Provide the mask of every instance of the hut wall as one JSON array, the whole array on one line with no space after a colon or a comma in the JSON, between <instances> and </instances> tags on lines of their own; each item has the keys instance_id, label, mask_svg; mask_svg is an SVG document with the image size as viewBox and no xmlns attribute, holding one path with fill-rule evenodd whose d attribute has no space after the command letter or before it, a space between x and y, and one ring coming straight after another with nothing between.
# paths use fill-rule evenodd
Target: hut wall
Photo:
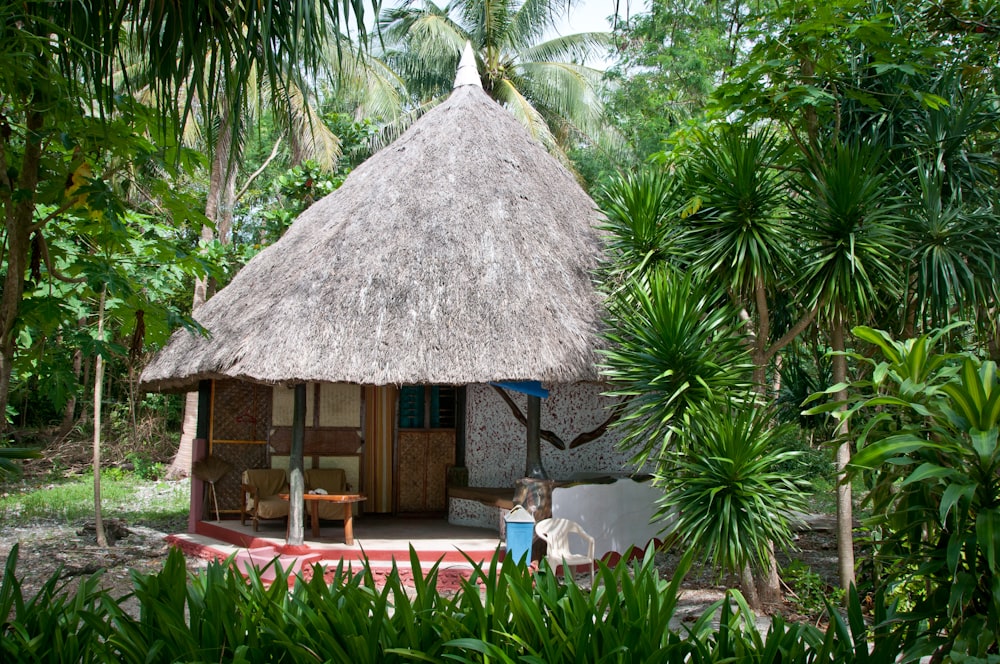
<instances>
[{"instance_id":1,"label":"hut wall","mask_svg":"<svg viewBox=\"0 0 1000 664\"><path fill-rule=\"evenodd\" d=\"M480 487L513 487L515 481L523 476L525 467L526 432L524 426L517 421L506 404L490 385L470 385L467 394L467 424L466 463L469 473L469 485ZM551 395L542 401L541 429L554 431L568 446L579 434L594 430L606 420L609 414L607 408L617 402L601 395L604 387L595 383L580 383L569 385L546 385ZM616 448L622 434L613 428L601 437L574 449L559 450L545 440L541 441L542 463L549 476L557 480L573 480L595 475L612 475L631 474L634 470L628 463L628 455ZM512 398L524 413L526 409L526 396L511 392Z\"/></svg>"},{"instance_id":2,"label":"hut wall","mask_svg":"<svg viewBox=\"0 0 1000 664\"><path fill-rule=\"evenodd\" d=\"M216 485L217 499L221 511L235 513L239 511L242 470L247 468L264 467L268 465L267 437L272 405L270 387L242 381L225 380L213 382L209 438L210 442L209 453L229 463L232 468Z\"/></svg>"}]
</instances>

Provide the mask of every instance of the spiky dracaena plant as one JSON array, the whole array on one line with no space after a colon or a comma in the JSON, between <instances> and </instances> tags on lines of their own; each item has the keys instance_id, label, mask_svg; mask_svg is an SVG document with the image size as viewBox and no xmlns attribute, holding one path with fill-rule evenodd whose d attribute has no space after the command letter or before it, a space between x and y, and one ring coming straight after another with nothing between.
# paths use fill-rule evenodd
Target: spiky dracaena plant
<instances>
[{"instance_id":1,"label":"spiky dracaena plant","mask_svg":"<svg viewBox=\"0 0 1000 664\"><path fill-rule=\"evenodd\" d=\"M753 572L766 569L770 562L771 544L787 550L792 541L790 514L805 507L805 486L778 468L801 452L786 447L781 441L787 437L787 425L773 426L774 415L769 409L745 404L726 406L713 405L691 409L676 427L678 444L661 462L653 480L664 490L659 514L670 521L668 533L677 537L686 548L692 548L721 571L743 574L742 584L753 583Z\"/></svg>"},{"instance_id":2,"label":"spiky dracaena plant","mask_svg":"<svg viewBox=\"0 0 1000 664\"><path fill-rule=\"evenodd\" d=\"M749 390L751 369L745 344L737 323L737 313L723 293L708 289L689 274L683 274L663 264L644 275L632 278L608 300L609 315L602 371L611 385L610 393L625 400L619 426L627 428L622 445L634 451L633 462L641 465L655 458L671 444L672 426L691 406L728 401L730 394L744 394Z\"/></svg>"}]
</instances>

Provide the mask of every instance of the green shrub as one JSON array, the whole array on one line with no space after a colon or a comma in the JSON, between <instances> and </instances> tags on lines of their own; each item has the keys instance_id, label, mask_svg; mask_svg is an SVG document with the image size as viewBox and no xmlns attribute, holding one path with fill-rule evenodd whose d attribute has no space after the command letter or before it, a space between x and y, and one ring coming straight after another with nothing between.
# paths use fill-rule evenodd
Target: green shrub
<instances>
[{"instance_id":1,"label":"green shrub","mask_svg":"<svg viewBox=\"0 0 1000 664\"><path fill-rule=\"evenodd\" d=\"M136 452L131 452L126 455L127 461L132 464L134 473L140 478L144 480L156 480L163 476L165 467L163 463L152 460L149 456Z\"/></svg>"},{"instance_id":2,"label":"green shrub","mask_svg":"<svg viewBox=\"0 0 1000 664\"><path fill-rule=\"evenodd\" d=\"M16 547L7 561L0 598L0 657L3 661L96 662L330 662L358 664L423 661L580 663L585 662L635 662L701 664L744 661L781 664L810 664L814 662L894 663L900 645L888 629L866 627L856 593L851 595L846 619L835 613L826 634L812 625L788 623L777 617L766 635L756 630L755 617L738 592L729 593L690 625L674 627L680 584L693 558L686 554L673 580L660 579L651 550L642 560L609 568L601 564L593 590L560 581L544 563L538 573L516 565L500 565L498 556L487 563L474 563L472 575L455 594L437 590L438 565L423 574L412 550L413 586L405 586L395 567L385 580L377 580L367 566L356 572L339 565L327 581L318 567L310 581L297 580L291 590L284 570L268 587L257 572L245 577L229 563L213 563L193 576L187 572L183 555L173 550L159 573L133 575L139 615L130 615L91 577L70 593L59 585L57 572L34 598L23 598L15 573ZM876 621L889 624L896 616L882 611Z\"/></svg>"},{"instance_id":3,"label":"green shrub","mask_svg":"<svg viewBox=\"0 0 1000 664\"><path fill-rule=\"evenodd\" d=\"M793 560L782 569L782 578L793 591L792 603L800 613L809 616L821 615L826 611L828 602L836 606L843 603L844 591L840 588L831 586L823 581L821 577L810 569L805 563L799 560Z\"/></svg>"},{"instance_id":4,"label":"green shrub","mask_svg":"<svg viewBox=\"0 0 1000 664\"><path fill-rule=\"evenodd\" d=\"M867 524L878 537L873 538L873 573L876 589L883 598L906 588L910 604L892 629L903 638L908 659L928 656L966 661L995 661L1000 643L1000 401L1000 384L996 364L967 353L938 353L936 346L956 325L906 341L893 340L888 333L864 327L854 328L855 336L878 347L882 358L857 358L872 365L871 378L853 382L849 415L861 414L869 417L855 433L859 449L852 460L854 477L866 474L872 487L866 499L873 513Z\"/></svg>"}]
</instances>

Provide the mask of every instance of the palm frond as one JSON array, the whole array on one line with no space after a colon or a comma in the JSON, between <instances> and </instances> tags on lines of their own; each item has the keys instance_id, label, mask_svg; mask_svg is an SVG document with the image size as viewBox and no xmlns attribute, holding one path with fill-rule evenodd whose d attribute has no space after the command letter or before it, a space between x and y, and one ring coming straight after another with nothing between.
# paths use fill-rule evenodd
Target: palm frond
<instances>
[{"instance_id":1,"label":"palm frond","mask_svg":"<svg viewBox=\"0 0 1000 664\"><path fill-rule=\"evenodd\" d=\"M596 135L606 126L603 105L596 89L595 78L599 78L600 73L584 66L557 62L530 62L516 66L517 83L523 95L533 100L534 105L543 107L570 123L579 131L587 135Z\"/></svg>"},{"instance_id":2,"label":"palm frond","mask_svg":"<svg viewBox=\"0 0 1000 664\"><path fill-rule=\"evenodd\" d=\"M572 0L525 0L515 13L511 20L508 40L510 48L514 50L523 50L544 36L546 32L555 27L557 20L563 17L572 4Z\"/></svg>"},{"instance_id":3,"label":"palm frond","mask_svg":"<svg viewBox=\"0 0 1000 664\"><path fill-rule=\"evenodd\" d=\"M519 51L519 59L523 62L537 62L568 61L581 64L592 58L605 56L613 44L613 35L608 32L586 32L557 37L535 45L527 46ZM603 73L595 69L598 81L603 77Z\"/></svg>"},{"instance_id":4,"label":"palm frond","mask_svg":"<svg viewBox=\"0 0 1000 664\"><path fill-rule=\"evenodd\" d=\"M954 318L971 319L979 306L988 306L996 297L996 269L1000 261L1000 238L996 231L995 218L984 210L970 209L963 202L959 192L952 188L950 196L946 191L945 174L931 164L919 163L916 181L910 189L904 227L910 247L911 282L914 288L912 300L906 304L915 308L914 313L918 320L927 321L931 327L942 327Z\"/></svg>"},{"instance_id":5,"label":"palm frond","mask_svg":"<svg viewBox=\"0 0 1000 664\"><path fill-rule=\"evenodd\" d=\"M541 143L551 152L557 150L561 153L557 140L550 130L544 118L535 107L531 100L527 97L508 79L500 80L494 89L494 97L517 118L533 138Z\"/></svg>"}]
</instances>

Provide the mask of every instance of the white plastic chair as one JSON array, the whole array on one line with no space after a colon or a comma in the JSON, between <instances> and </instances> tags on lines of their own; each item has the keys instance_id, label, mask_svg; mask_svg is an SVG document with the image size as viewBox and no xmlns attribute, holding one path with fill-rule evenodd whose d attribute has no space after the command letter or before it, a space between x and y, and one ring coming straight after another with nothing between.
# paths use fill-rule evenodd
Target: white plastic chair
<instances>
[{"instance_id":1,"label":"white plastic chair","mask_svg":"<svg viewBox=\"0 0 1000 664\"><path fill-rule=\"evenodd\" d=\"M564 579L568 577L570 565L587 565L590 573L592 587L594 582L594 556L595 540L575 521L559 518L547 518L535 524L535 533L548 544L546 558L554 573L559 564L563 565ZM576 535L588 546L588 553L584 555L571 552L569 537L572 533Z\"/></svg>"}]
</instances>

